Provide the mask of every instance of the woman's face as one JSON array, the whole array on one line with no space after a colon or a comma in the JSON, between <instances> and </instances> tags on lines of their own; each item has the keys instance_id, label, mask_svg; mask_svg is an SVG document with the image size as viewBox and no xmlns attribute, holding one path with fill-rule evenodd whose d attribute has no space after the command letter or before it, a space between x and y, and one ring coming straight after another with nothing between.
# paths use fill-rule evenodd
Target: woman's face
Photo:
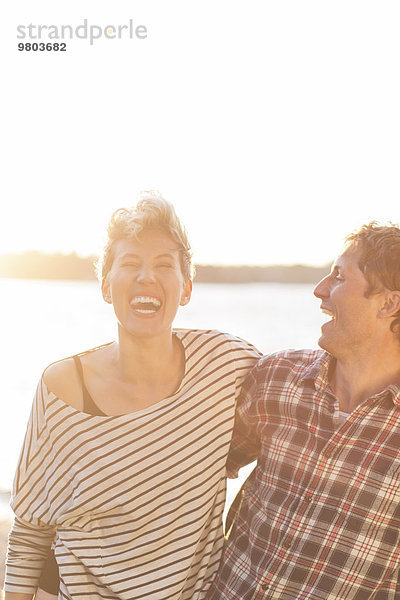
<instances>
[{"instance_id":1,"label":"woman's face","mask_svg":"<svg viewBox=\"0 0 400 600\"><path fill-rule=\"evenodd\" d=\"M191 281L185 281L182 272L179 248L168 234L158 229L141 233L138 239L124 239L116 242L114 248L114 260L110 271L102 284L103 297L107 302L112 303L120 327L134 336L155 336L171 331L172 323L179 306L189 303L191 292Z\"/></svg>"}]
</instances>

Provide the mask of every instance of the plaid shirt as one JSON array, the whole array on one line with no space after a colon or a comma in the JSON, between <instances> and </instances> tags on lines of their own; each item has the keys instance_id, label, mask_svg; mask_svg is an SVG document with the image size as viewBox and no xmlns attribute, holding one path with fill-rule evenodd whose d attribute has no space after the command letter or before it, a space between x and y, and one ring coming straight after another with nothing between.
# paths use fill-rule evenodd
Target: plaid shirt
<instances>
[{"instance_id":1,"label":"plaid shirt","mask_svg":"<svg viewBox=\"0 0 400 600\"><path fill-rule=\"evenodd\" d=\"M245 492L241 508L228 542L218 575L208 595L208 600L400 600L400 385L392 385L361 403L339 427L339 404L329 385L328 372L333 359L323 351L287 351L263 358L252 371L244 384L237 412L237 425L230 458L230 467L235 470L257 455L258 459L254 481Z\"/></svg>"}]
</instances>

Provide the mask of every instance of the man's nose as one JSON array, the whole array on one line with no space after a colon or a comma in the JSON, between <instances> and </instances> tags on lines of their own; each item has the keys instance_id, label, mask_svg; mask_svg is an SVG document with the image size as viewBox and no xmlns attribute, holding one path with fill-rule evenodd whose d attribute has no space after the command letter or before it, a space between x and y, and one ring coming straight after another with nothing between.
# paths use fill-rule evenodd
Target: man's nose
<instances>
[{"instance_id":1,"label":"man's nose","mask_svg":"<svg viewBox=\"0 0 400 600\"><path fill-rule=\"evenodd\" d=\"M328 296L329 296L329 287L328 283L329 275L320 280L320 281L315 287L313 292L316 297L320 299L324 298Z\"/></svg>"}]
</instances>

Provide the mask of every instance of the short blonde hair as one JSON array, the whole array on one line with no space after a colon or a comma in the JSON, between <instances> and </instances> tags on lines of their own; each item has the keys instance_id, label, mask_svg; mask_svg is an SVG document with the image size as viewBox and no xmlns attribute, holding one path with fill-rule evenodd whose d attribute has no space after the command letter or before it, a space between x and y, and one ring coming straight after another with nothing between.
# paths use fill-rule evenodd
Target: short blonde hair
<instances>
[{"instance_id":1,"label":"short blonde hair","mask_svg":"<svg viewBox=\"0 0 400 600\"><path fill-rule=\"evenodd\" d=\"M176 214L173 205L164 199L158 192L152 191L142 193L138 202L135 207L117 209L112 215L109 222L107 232L107 240L102 255L97 264L98 277L104 279L110 271L113 263L115 243L122 239L138 239L141 233L151 230L160 230L169 235L178 246L180 255L182 272L185 280L193 279L194 271L192 263L192 254L186 231Z\"/></svg>"}]
</instances>

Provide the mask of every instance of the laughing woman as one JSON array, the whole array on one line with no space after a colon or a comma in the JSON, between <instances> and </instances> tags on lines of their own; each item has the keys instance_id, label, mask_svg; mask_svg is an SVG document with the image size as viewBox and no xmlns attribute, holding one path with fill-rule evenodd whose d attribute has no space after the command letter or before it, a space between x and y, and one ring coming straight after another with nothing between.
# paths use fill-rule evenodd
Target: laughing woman
<instances>
[{"instance_id":1,"label":"laughing woman","mask_svg":"<svg viewBox=\"0 0 400 600\"><path fill-rule=\"evenodd\" d=\"M179 306L189 303L192 286L191 254L186 234L171 205L157 195L143 198L134 209L119 209L111 218L102 265L102 292L104 300L113 306L118 326L118 340L52 364L45 371L38 386L14 484L12 505L16 517L9 539L5 600L31 600L52 543L60 574L59 598L118 599L201 600L208 590L219 561L223 541L221 519L225 496L225 466L233 425L235 400L244 377L259 356L256 349L242 340L216 331L172 329L172 323Z\"/></svg>"}]
</instances>

